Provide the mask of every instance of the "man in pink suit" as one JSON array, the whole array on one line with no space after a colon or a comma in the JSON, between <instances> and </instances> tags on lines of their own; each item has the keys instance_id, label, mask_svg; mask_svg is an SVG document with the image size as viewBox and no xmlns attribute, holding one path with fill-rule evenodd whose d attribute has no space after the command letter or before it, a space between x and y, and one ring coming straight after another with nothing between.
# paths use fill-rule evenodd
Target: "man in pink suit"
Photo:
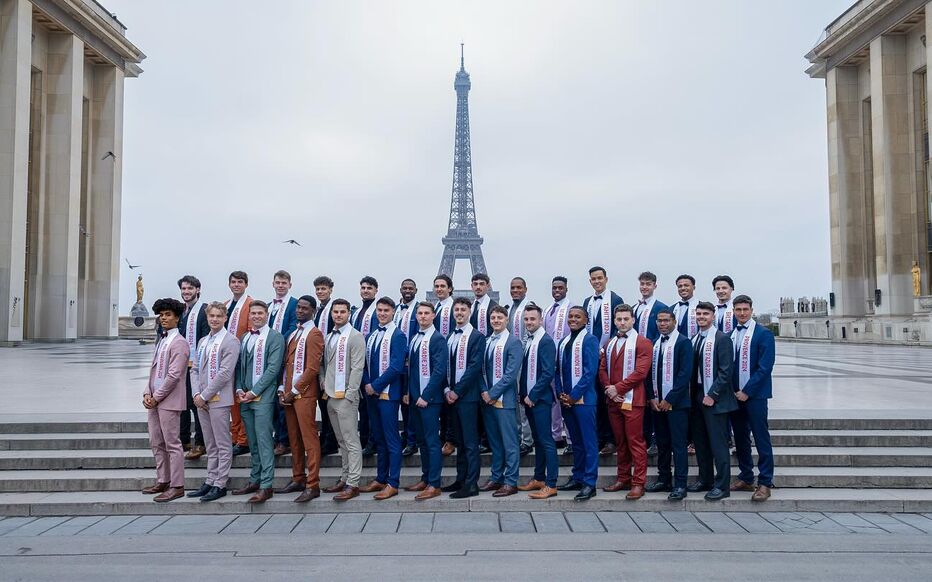
<instances>
[{"instance_id":1,"label":"man in pink suit","mask_svg":"<svg viewBox=\"0 0 932 582\"><path fill-rule=\"evenodd\" d=\"M144 494L159 494L153 500L157 502L166 502L184 496L184 454L180 438L180 415L187 407L186 378L189 354L189 347L184 337L179 333L178 325L186 306L175 298L158 299L153 306L153 312L157 314L162 329L151 367L149 382L143 396L143 405L148 411L148 429L150 444L155 458L157 479L155 484L142 490Z\"/></svg>"}]
</instances>

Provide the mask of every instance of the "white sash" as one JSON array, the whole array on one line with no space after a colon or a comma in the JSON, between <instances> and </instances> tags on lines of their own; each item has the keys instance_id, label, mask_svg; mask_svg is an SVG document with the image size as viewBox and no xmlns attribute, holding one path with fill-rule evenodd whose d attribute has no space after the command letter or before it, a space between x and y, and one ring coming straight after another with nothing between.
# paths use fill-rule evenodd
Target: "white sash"
<instances>
[{"instance_id":1,"label":"white sash","mask_svg":"<svg viewBox=\"0 0 932 582\"><path fill-rule=\"evenodd\" d=\"M265 357L265 347L270 329L267 325L262 329L254 345L254 361L252 375L253 387L257 383L263 374L266 362ZM258 397L255 401L259 401Z\"/></svg>"},{"instance_id":2,"label":"white sash","mask_svg":"<svg viewBox=\"0 0 932 582\"><path fill-rule=\"evenodd\" d=\"M293 369L292 388L296 388L296 383L305 370L306 352L306 342L310 332L315 328L314 321L310 320L299 325L304 326L299 335L297 341L297 345L295 351L295 359Z\"/></svg>"},{"instance_id":3,"label":"white sash","mask_svg":"<svg viewBox=\"0 0 932 582\"><path fill-rule=\"evenodd\" d=\"M756 327L756 323L753 319L748 322L744 336L738 349L739 362L738 366L739 390L743 390L750 378L751 373L750 368L750 347L753 334ZM733 333L736 335L737 330Z\"/></svg>"},{"instance_id":4,"label":"white sash","mask_svg":"<svg viewBox=\"0 0 932 582\"><path fill-rule=\"evenodd\" d=\"M650 316L655 300L653 297L647 303L640 306L638 326L638 333L641 335L646 337L649 323Z\"/></svg>"},{"instance_id":5,"label":"white sash","mask_svg":"<svg viewBox=\"0 0 932 582\"><path fill-rule=\"evenodd\" d=\"M395 316L393 320L396 326L401 329L407 339L410 331L410 319L408 315L411 306L405 304L399 303Z\"/></svg>"},{"instance_id":6,"label":"white sash","mask_svg":"<svg viewBox=\"0 0 932 582\"><path fill-rule=\"evenodd\" d=\"M532 336L527 349L527 389L528 393L536 385L537 371L537 355L539 344L545 332L541 326Z\"/></svg>"},{"instance_id":7,"label":"white sash","mask_svg":"<svg viewBox=\"0 0 932 582\"><path fill-rule=\"evenodd\" d=\"M588 332L584 328L578 334L571 347L571 384L570 391L577 385L582 376L583 371L582 354L583 341ZM560 372L562 375L562 361L564 352L571 336L568 336L561 341L558 361L561 367ZM584 404L583 398L581 397L575 404Z\"/></svg>"},{"instance_id":8,"label":"white sash","mask_svg":"<svg viewBox=\"0 0 932 582\"><path fill-rule=\"evenodd\" d=\"M370 381L384 374L390 364L390 348L392 339L396 326L394 322L389 322L385 328L379 348L378 374L372 375L371 353L378 335L376 331L372 333L367 343L367 350L366 355L368 367L370 371ZM384 399L388 399L388 393L391 386L386 386L382 391L380 398L384 395Z\"/></svg>"},{"instance_id":9,"label":"white sash","mask_svg":"<svg viewBox=\"0 0 932 582\"><path fill-rule=\"evenodd\" d=\"M714 382L714 371L713 367L714 357L714 348L716 332L715 328L710 328L707 334L703 348L702 358L703 385L706 396Z\"/></svg>"},{"instance_id":10,"label":"white sash","mask_svg":"<svg viewBox=\"0 0 932 582\"><path fill-rule=\"evenodd\" d=\"M651 373L655 391L659 400L663 400L668 393L673 389L674 361L674 349L676 341L678 337L678 331L674 330L669 336L664 348L663 359L663 370L661 370L661 380L658 388L656 378L656 369L662 344L660 339L654 344Z\"/></svg>"},{"instance_id":11,"label":"white sash","mask_svg":"<svg viewBox=\"0 0 932 582\"><path fill-rule=\"evenodd\" d=\"M341 333L338 338L335 348L336 352L335 357L335 381L334 386L335 398L341 399L345 397L347 370L347 345L351 332L348 330L346 334Z\"/></svg>"},{"instance_id":12,"label":"white sash","mask_svg":"<svg viewBox=\"0 0 932 582\"><path fill-rule=\"evenodd\" d=\"M636 359L636 348L638 332L632 329L628 333L623 348L623 371L622 380L627 379L634 371ZM609 377L611 376L611 362L613 358L615 347L619 339L616 334L606 348L606 371ZM634 389L625 393L622 405L622 409L627 410L632 410L633 402Z\"/></svg>"},{"instance_id":13,"label":"white sash","mask_svg":"<svg viewBox=\"0 0 932 582\"><path fill-rule=\"evenodd\" d=\"M221 345L227 333L226 329L221 328L213 337L210 349L207 355L207 369L208 383L213 382L219 373L219 353ZM203 355L209 336L201 342L198 355L198 361L199 371L202 364ZM221 400L219 392L210 400L213 402Z\"/></svg>"},{"instance_id":14,"label":"white sash","mask_svg":"<svg viewBox=\"0 0 932 582\"><path fill-rule=\"evenodd\" d=\"M517 307L515 313L511 314L512 325L511 332L518 338L523 338L525 334L523 332L523 312L525 307L528 303L528 299L526 296Z\"/></svg>"},{"instance_id":15,"label":"white sash","mask_svg":"<svg viewBox=\"0 0 932 582\"><path fill-rule=\"evenodd\" d=\"M429 383L431 374L429 348L429 344L435 328L432 327L425 332L419 347L419 382L421 397L423 397L423 392Z\"/></svg>"},{"instance_id":16,"label":"white sash","mask_svg":"<svg viewBox=\"0 0 932 582\"><path fill-rule=\"evenodd\" d=\"M197 353L197 322L200 311L204 304L200 305L196 304L189 312L186 324L186 329L185 338L189 347L189 367L193 364L194 360L193 359Z\"/></svg>"},{"instance_id":17,"label":"white sash","mask_svg":"<svg viewBox=\"0 0 932 582\"><path fill-rule=\"evenodd\" d=\"M609 340L612 321L611 318L611 291L602 292L602 298L600 307L601 323L601 329L602 333L600 339L600 345L603 346ZM594 305L596 300L594 294L589 302L588 309L589 321L587 325L587 331L592 332L595 319Z\"/></svg>"},{"instance_id":18,"label":"white sash","mask_svg":"<svg viewBox=\"0 0 932 582\"><path fill-rule=\"evenodd\" d=\"M487 317L488 307L487 303L480 302L478 303L477 314L477 331L484 336L488 336L488 325L486 317Z\"/></svg>"},{"instance_id":19,"label":"white sash","mask_svg":"<svg viewBox=\"0 0 932 582\"><path fill-rule=\"evenodd\" d=\"M319 322L318 327L326 338L330 330L329 329L329 316L331 309L332 305L332 301L328 300L328 302L321 309L320 314L318 320Z\"/></svg>"},{"instance_id":20,"label":"white sash","mask_svg":"<svg viewBox=\"0 0 932 582\"><path fill-rule=\"evenodd\" d=\"M570 306L570 302L566 301L563 305L559 306L556 312L553 333L553 338L555 342L559 342L563 339L563 335L567 316Z\"/></svg>"},{"instance_id":21,"label":"white sash","mask_svg":"<svg viewBox=\"0 0 932 582\"><path fill-rule=\"evenodd\" d=\"M727 334L732 332L734 328L734 313L732 305L730 301L725 308L721 324L720 331ZM716 323L718 320L718 313L721 311L716 304Z\"/></svg>"},{"instance_id":22,"label":"white sash","mask_svg":"<svg viewBox=\"0 0 932 582\"><path fill-rule=\"evenodd\" d=\"M445 339L449 337L450 330L450 314L452 307L452 298L448 298L441 302L440 313L440 325L439 332Z\"/></svg>"},{"instance_id":23,"label":"white sash","mask_svg":"<svg viewBox=\"0 0 932 582\"><path fill-rule=\"evenodd\" d=\"M169 331L167 336L160 341L155 356L156 368L155 385L156 389L161 388L164 382L168 365L167 360L169 348L172 342L179 337L180 333L176 329Z\"/></svg>"},{"instance_id":24,"label":"white sash","mask_svg":"<svg viewBox=\"0 0 932 582\"><path fill-rule=\"evenodd\" d=\"M248 295L243 295L236 304L231 314L226 328L231 331L236 336L238 336L237 331L242 307L247 301L251 299Z\"/></svg>"},{"instance_id":25,"label":"white sash","mask_svg":"<svg viewBox=\"0 0 932 582\"><path fill-rule=\"evenodd\" d=\"M359 309L356 313L356 320L358 321L360 316L364 318L361 323L359 331L363 334L363 337L368 338L371 329L372 315L376 306L376 301L373 300L365 311Z\"/></svg>"},{"instance_id":26,"label":"white sash","mask_svg":"<svg viewBox=\"0 0 932 582\"><path fill-rule=\"evenodd\" d=\"M283 298L279 308L276 313L274 319L273 323L272 328L279 332L281 332L286 309L290 303L291 295L289 294Z\"/></svg>"},{"instance_id":27,"label":"white sash","mask_svg":"<svg viewBox=\"0 0 932 582\"><path fill-rule=\"evenodd\" d=\"M455 381L458 383L464 375L467 363L467 351L468 341L473 329L471 325L467 324L464 328L460 338L457 340L455 350L455 369L454 367Z\"/></svg>"},{"instance_id":28,"label":"white sash","mask_svg":"<svg viewBox=\"0 0 932 582\"><path fill-rule=\"evenodd\" d=\"M699 333L698 324L696 318L696 306L694 305L692 300L690 300L687 305L684 313L678 313L678 324L682 317L687 317L687 327L688 339L692 339ZM682 305L677 304L678 312L681 311Z\"/></svg>"},{"instance_id":29,"label":"white sash","mask_svg":"<svg viewBox=\"0 0 932 582\"><path fill-rule=\"evenodd\" d=\"M510 334L507 330L503 330L492 349L492 386L488 387L490 389L499 383L503 377L504 369L504 350L506 342ZM490 404L496 408L503 408L502 398L490 401Z\"/></svg>"}]
</instances>

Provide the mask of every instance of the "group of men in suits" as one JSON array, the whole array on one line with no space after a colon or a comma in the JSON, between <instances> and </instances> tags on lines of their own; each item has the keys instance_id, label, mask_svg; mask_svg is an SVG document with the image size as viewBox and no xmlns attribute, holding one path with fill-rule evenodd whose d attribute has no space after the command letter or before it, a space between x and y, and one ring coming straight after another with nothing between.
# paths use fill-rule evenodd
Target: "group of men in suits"
<instances>
[{"instance_id":1,"label":"group of men in suits","mask_svg":"<svg viewBox=\"0 0 932 582\"><path fill-rule=\"evenodd\" d=\"M473 298L453 297L452 279L440 274L432 283L437 302L416 301L417 287L412 279L402 281L399 301L378 294L378 281L366 275L360 282L360 307L332 296L334 282L324 275L314 280L315 295L291 296L291 276L283 270L273 275L274 298L268 303L249 297L247 273L235 271L229 276L230 300L199 305L200 281L189 275L178 281L184 302L161 298L154 307L160 321L160 335L143 404L149 411L149 431L157 466L157 482L144 492L157 493L156 502L183 496L183 433L191 440L189 411L195 411L195 445L206 451L209 472L203 486L187 495L209 501L225 496L232 456L249 452L252 462L249 483L233 492L259 504L277 493L300 492L296 502L308 502L326 491L342 502L369 492L379 501L399 494L402 457L420 451L421 478L407 487L420 501L446 493L461 499L489 490L497 498L525 491L534 499L545 499L570 490L580 502L595 496L600 455L617 453L617 479L604 491L626 491L632 501L651 491L669 492L669 500L682 500L689 492L706 491L707 500L723 499L733 491L753 491L752 500L767 500L772 486L773 460L766 418L774 356L774 335L754 322L751 298L741 295L732 299L732 278L720 275L712 282L718 304L695 300L695 278L685 274L676 279L679 301L671 307L654 298L658 278L648 271L639 276L640 299L630 306L609 289L606 269L594 266L588 275L594 293L577 306L568 299L566 277L552 279L552 305L544 308L528 300L526 281L518 276L510 282L512 305L500 306L489 296L492 281L483 273L472 277ZM341 455L341 476L333 486L320 489L320 456L337 452ZM275 455L292 454L292 478L285 487L273 491ZM558 487L558 444L573 455L572 475ZM519 457L535 449L534 477L519 486ZM456 477L450 484L441 483L442 456L456 453ZM376 477L367 484L360 483L363 456L377 455ZM699 480L687 484L688 446L694 447L699 466ZM480 486L480 455L484 446L492 452L490 477ZM648 449L656 444L658 479L646 483ZM738 479L731 483L729 441L732 430L740 467ZM759 456L756 487L751 454L751 433Z\"/></svg>"}]
</instances>

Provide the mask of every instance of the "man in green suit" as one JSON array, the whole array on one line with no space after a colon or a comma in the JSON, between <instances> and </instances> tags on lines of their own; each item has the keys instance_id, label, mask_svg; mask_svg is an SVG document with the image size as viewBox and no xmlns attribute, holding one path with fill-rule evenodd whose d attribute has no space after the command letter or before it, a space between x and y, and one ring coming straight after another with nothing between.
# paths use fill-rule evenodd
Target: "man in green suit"
<instances>
[{"instance_id":1,"label":"man in green suit","mask_svg":"<svg viewBox=\"0 0 932 582\"><path fill-rule=\"evenodd\" d=\"M251 471L249 483L243 488L233 491L234 495L254 494L247 502L260 504L273 496L274 460L273 432L276 392L280 377L285 345L283 335L268 326L268 305L255 299L249 309L249 330L243 337L235 378L236 401L240 403L241 416L244 422L251 454Z\"/></svg>"}]
</instances>

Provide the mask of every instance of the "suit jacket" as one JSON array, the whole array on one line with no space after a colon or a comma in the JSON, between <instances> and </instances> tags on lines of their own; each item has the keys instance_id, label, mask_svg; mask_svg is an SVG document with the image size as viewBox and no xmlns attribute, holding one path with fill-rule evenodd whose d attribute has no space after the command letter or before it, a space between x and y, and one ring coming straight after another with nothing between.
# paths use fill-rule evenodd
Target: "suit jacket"
<instances>
[{"instance_id":1,"label":"suit jacket","mask_svg":"<svg viewBox=\"0 0 932 582\"><path fill-rule=\"evenodd\" d=\"M280 378L285 346L283 336L272 328L268 333L264 348L264 371L258 380L254 384L252 371L255 360L255 341L252 350L247 350L248 342L247 337L242 339L235 380L235 387L237 391L252 392L258 397L262 399L258 404L267 404L272 405Z\"/></svg>"},{"instance_id":2,"label":"suit jacket","mask_svg":"<svg viewBox=\"0 0 932 582\"><path fill-rule=\"evenodd\" d=\"M333 321L330 313L331 299L319 306L315 314L314 320L315 324L325 335L331 331L333 327ZM326 320L325 325L321 325L321 316L326 312Z\"/></svg>"},{"instance_id":3,"label":"suit jacket","mask_svg":"<svg viewBox=\"0 0 932 582\"><path fill-rule=\"evenodd\" d=\"M417 299L412 300L410 308L408 308L406 313L402 313L405 308L405 306L399 298L399 302L396 307L396 314L394 320L397 327L405 334L406 341L418 331L418 325L416 319L416 307L418 303ZM402 317L407 320L402 322Z\"/></svg>"},{"instance_id":4,"label":"suit jacket","mask_svg":"<svg viewBox=\"0 0 932 582\"><path fill-rule=\"evenodd\" d=\"M226 301L228 318L227 322L225 325L229 331L233 332L238 339L242 340L244 335L249 328L249 324L248 315L252 299L249 295L244 293L240 300L244 302L240 313L236 330L229 330L229 318L235 306L232 299Z\"/></svg>"},{"instance_id":5,"label":"suit jacket","mask_svg":"<svg viewBox=\"0 0 932 582\"><path fill-rule=\"evenodd\" d=\"M587 333L582 346L582 373L577 383L573 386L572 379L572 346L573 340L568 340L562 354L557 353L558 364L555 388L558 394L564 393L569 395L571 400L575 402L582 398L584 402L580 405L591 406L596 406L596 391L595 386L598 374L599 354L600 350L599 341L593 334ZM559 352L559 344L556 348Z\"/></svg>"},{"instance_id":6,"label":"suit jacket","mask_svg":"<svg viewBox=\"0 0 932 582\"><path fill-rule=\"evenodd\" d=\"M458 383L455 378L455 351L451 352L448 364L448 387L457 394L458 402L478 402L480 393L485 389L483 360L487 338L473 329L467 342L466 351L466 367L462 377ZM448 353L450 351L448 342Z\"/></svg>"},{"instance_id":7,"label":"suit jacket","mask_svg":"<svg viewBox=\"0 0 932 582\"><path fill-rule=\"evenodd\" d=\"M296 329L288 336L283 365L282 386L285 392L290 391L292 387L296 388L302 397L319 398L319 376L323 352L324 339L320 330L314 327L308 334L305 344L304 370L295 381L294 372L295 359L299 336Z\"/></svg>"},{"instance_id":8,"label":"suit jacket","mask_svg":"<svg viewBox=\"0 0 932 582\"><path fill-rule=\"evenodd\" d=\"M283 316L282 326L280 332L283 337L287 339L297 326L296 309L298 300L294 297L289 297L287 303L280 307L285 309ZM275 318L271 312L274 298L268 302L270 311L269 322L269 326L272 327Z\"/></svg>"},{"instance_id":9,"label":"suit jacket","mask_svg":"<svg viewBox=\"0 0 932 582\"><path fill-rule=\"evenodd\" d=\"M212 406L222 407L234 405L234 378L240 351L240 343L232 333L225 333L218 352L218 371L216 377L210 382L208 360L209 354L205 353L202 361L198 362L196 356L191 370L191 383L192 397L198 394ZM206 336L199 342L199 348L209 340ZM211 402L213 398L219 396L219 400Z\"/></svg>"},{"instance_id":10,"label":"suit jacket","mask_svg":"<svg viewBox=\"0 0 932 582\"><path fill-rule=\"evenodd\" d=\"M682 335L678 335L674 349L674 355L673 386L670 392L663 398L675 409L690 409L690 378L693 367L693 347L689 339ZM660 390L655 381L658 371L652 367L649 376L645 385L651 397L659 399Z\"/></svg>"},{"instance_id":11,"label":"suit jacket","mask_svg":"<svg viewBox=\"0 0 932 582\"><path fill-rule=\"evenodd\" d=\"M648 321L646 330L646 334L640 334L642 335L646 335L646 338L652 342L656 342L660 335L660 333L656 322L659 311L668 307L666 304L658 300L655 299L648 316ZM640 333L640 312L636 319L634 329ZM639 305L634 306L639 308Z\"/></svg>"},{"instance_id":12,"label":"suit jacket","mask_svg":"<svg viewBox=\"0 0 932 582\"><path fill-rule=\"evenodd\" d=\"M341 388L344 393L344 397L349 400L358 402L361 383L365 365L366 342L361 333L350 325L346 324L342 333L348 333L346 363L347 367L346 378L346 385ZM336 350L329 345L332 333L324 340L324 355L323 360L324 382L324 389L328 398L334 398L336 391Z\"/></svg>"},{"instance_id":13,"label":"suit jacket","mask_svg":"<svg viewBox=\"0 0 932 582\"><path fill-rule=\"evenodd\" d=\"M498 382L493 384L494 378L493 354L494 350L491 346L494 342L489 338L486 344L485 354L483 355L486 390L492 400L500 400L504 409L515 409L517 402L517 386L523 360L522 355L522 343L513 335L509 333L503 349L503 376ZM484 356L489 353L489 357Z\"/></svg>"},{"instance_id":14,"label":"suit jacket","mask_svg":"<svg viewBox=\"0 0 932 582\"><path fill-rule=\"evenodd\" d=\"M534 386L528 386L528 360L530 340L528 347L523 352L521 371L519 382L519 397L522 402L527 395L534 404L552 405L554 398L552 385L555 376L556 364L556 344L550 336L545 333L538 343L536 370L536 378Z\"/></svg>"},{"instance_id":15,"label":"suit jacket","mask_svg":"<svg viewBox=\"0 0 932 582\"><path fill-rule=\"evenodd\" d=\"M206 315L206 303L201 303L197 308L195 328L195 346L199 345L199 342L210 333L210 330ZM189 312L183 315L179 322L178 327L180 334L187 339L187 326L191 313ZM189 354L192 361L196 354Z\"/></svg>"},{"instance_id":16,"label":"suit jacket","mask_svg":"<svg viewBox=\"0 0 932 582\"><path fill-rule=\"evenodd\" d=\"M362 305L358 308L354 307L352 313L350 322L355 329L361 332L364 320L363 316L364 312ZM369 319L369 334L379 325L376 315L376 301L375 298L368 307L370 312ZM368 334L363 337L368 340Z\"/></svg>"},{"instance_id":17,"label":"suit jacket","mask_svg":"<svg viewBox=\"0 0 932 582\"><path fill-rule=\"evenodd\" d=\"M430 404L441 404L443 400L443 390L446 385L446 381L448 361L448 353L446 340L436 329L429 339L428 349L430 372L429 380L422 393L421 391L419 366L420 362L419 354L414 349L420 336L416 333L413 337L408 351L407 390L410 400L410 405L414 405L418 398L422 398Z\"/></svg>"},{"instance_id":18,"label":"suit jacket","mask_svg":"<svg viewBox=\"0 0 932 582\"><path fill-rule=\"evenodd\" d=\"M389 355L389 366L381 375L378 374L381 345L387 339L384 335L381 341L374 344L372 350L369 354L364 368L362 385L371 384L377 396L387 387L389 388L388 397L389 401L398 401L402 394L402 379L405 368L405 360L408 346L405 334L396 326L393 331ZM372 333L378 328L374 327Z\"/></svg>"},{"instance_id":19,"label":"suit jacket","mask_svg":"<svg viewBox=\"0 0 932 582\"><path fill-rule=\"evenodd\" d=\"M716 402L711 408L715 414L727 413L737 409L738 407L732 384L732 378L734 362L733 356L734 352L730 336L719 331L714 326L709 329L709 333L715 333L715 343L712 364L714 378L708 394ZM691 374L691 395L694 405L701 408L705 406L701 404L705 394L704 386L699 383L699 378L702 373L703 355L701 351L694 348L694 357L693 370Z\"/></svg>"},{"instance_id":20,"label":"suit jacket","mask_svg":"<svg viewBox=\"0 0 932 582\"><path fill-rule=\"evenodd\" d=\"M435 305L435 311L434 326L439 333L442 329L441 322L442 311L441 302L437 302ZM450 309L448 315L448 331L451 333L457 326L453 316L452 303L452 298L448 298L450 305ZM415 319L414 328L411 334L409 334L409 339L415 335L419 328Z\"/></svg>"},{"instance_id":21,"label":"suit jacket","mask_svg":"<svg viewBox=\"0 0 932 582\"><path fill-rule=\"evenodd\" d=\"M609 316L612 321L610 328L610 335L602 338L602 313L601 308L590 321L588 328L589 332L596 337L600 346L604 346L618 331L614 324L614 309L623 303L622 298L614 292L606 290L603 294L603 302L605 295L610 295L611 307ZM592 296L585 298L582 305L583 309L588 312L589 306Z\"/></svg>"},{"instance_id":22,"label":"suit jacket","mask_svg":"<svg viewBox=\"0 0 932 582\"><path fill-rule=\"evenodd\" d=\"M750 349L750 378L743 391L751 399L772 399L772 373L775 360L775 339L772 332L760 324L756 324L754 333L751 340ZM734 350L734 363L732 377L734 391L739 391L739 369L740 363L738 351L739 346L735 345ZM732 342L736 342L737 328L731 334Z\"/></svg>"},{"instance_id":23,"label":"suit jacket","mask_svg":"<svg viewBox=\"0 0 932 582\"><path fill-rule=\"evenodd\" d=\"M599 372L599 382L604 389L612 385L620 397L632 391L632 407L645 407L647 402L647 397L644 385L651 371L653 343L639 333L636 337L635 354L635 364L633 372L624 380L624 349L617 350L617 354L608 354L604 349L600 355ZM606 358L611 358L611 374L606 367Z\"/></svg>"},{"instance_id":24,"label":"suit jacket","mask_svg":"<svg viewBox=\"0 0 932 582\"><path fill-rule=\"evenodd\" d=\"M553 304L543 310L543 326L547 334L557 343L564 337L571 333L565 317L562 325L562 329L558 340L556 326L557 313L559 309L553 311L551 316L551 311ZM567 310L575 304L572 301L565 297L561 306L566 306Z\"/></svg>"},{"instance_id":25,"label":"suit jacket","mask_svg":"<svg viewBox=\"0 0 932 582\"><path fill-rule=\"evenodd\" d=\"M175 411L184 411L187 407L187 398L186 379L188 367L189 348L183 336L179 333L172 334L165 361L167 366L164 379L160 387L156 388L157 355L162 342L170 340L162 337L156 345L156 349L151 365L149 381L145 393L150 394L158 403L158 407L164 410Z\"/></svg>"},{"instance_id":26,"label":"suit jacket","mask_svg":"<svg viewBox=\"0 0 932 582\"><path fill-rule=\"evenodd\" d=\"M492 330L490 320L491 308L499 304L494 300L490 298L486 308L486 318L485 324L487 332L487 337L493 334ZM479 309L477 309L470 315L470 323L477 332L479 331L478 322ZM451 310L451 318L452 316L452 308Z\"/></svg>"}]
</instances>

